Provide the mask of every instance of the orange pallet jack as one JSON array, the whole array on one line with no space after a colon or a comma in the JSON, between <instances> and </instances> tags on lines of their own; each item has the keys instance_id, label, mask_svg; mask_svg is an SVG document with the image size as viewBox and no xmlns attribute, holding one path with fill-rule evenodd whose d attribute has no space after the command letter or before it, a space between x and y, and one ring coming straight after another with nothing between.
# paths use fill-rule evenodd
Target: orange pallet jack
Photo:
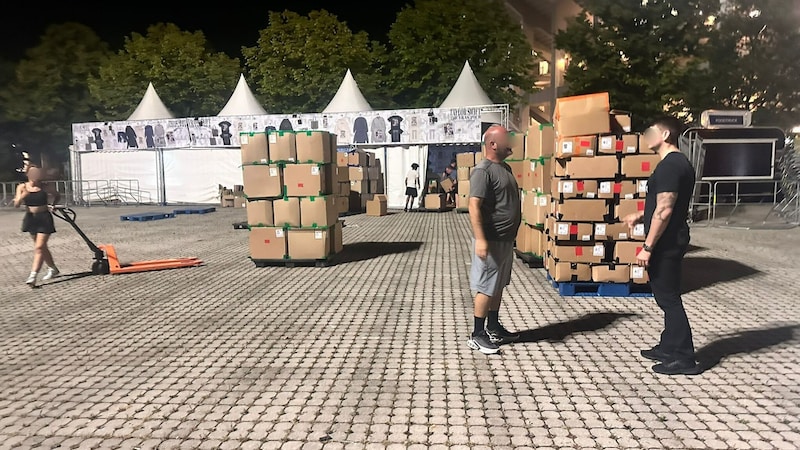
<instances>
[{"instance_id":1,"label":"orange pallet jack","mask_svg":"<svg viewBox=\"0 0 800 450\"><path fill-rule=\"evenodd\" d=\"M196 257L188 257L134 262L125 264L120 263L115 248L111 245L95 245L78 226L75 220L77 215L75 211L67 207L57 206L53 208L53 215L69 223L82 238L94 255L91 271L93 275L122 274L162 270L198 266L204 262Z\"/></svg>"}]
</instances>

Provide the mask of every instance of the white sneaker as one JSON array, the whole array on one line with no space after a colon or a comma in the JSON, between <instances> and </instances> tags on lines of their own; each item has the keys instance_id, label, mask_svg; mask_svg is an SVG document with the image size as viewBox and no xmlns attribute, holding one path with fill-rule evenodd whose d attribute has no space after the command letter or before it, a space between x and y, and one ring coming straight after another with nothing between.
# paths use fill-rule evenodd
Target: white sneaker
<instances>
[{"instance_id":1,"label":"white sneaker","mask_svg":"<svg viewBox=\"0 0 800 450\"><path fill-rule=\"evenodd\" d=\"M31 287L36 287L36 278L37 278L36 274L30 274L26 281L26 285L27 284Z\"/></svg>"},{"instance_id":2,"label":"white sneaker","mask_svg":"<svg viewBox=\"0 0 800 450\"><path fill-rule=\"evenodd\" d=\"M42 280L45 281L50 280L58 276L59 276L60 272L57 268L48 268L47 273L43 276Z\"/></svg>"}]
</instances>

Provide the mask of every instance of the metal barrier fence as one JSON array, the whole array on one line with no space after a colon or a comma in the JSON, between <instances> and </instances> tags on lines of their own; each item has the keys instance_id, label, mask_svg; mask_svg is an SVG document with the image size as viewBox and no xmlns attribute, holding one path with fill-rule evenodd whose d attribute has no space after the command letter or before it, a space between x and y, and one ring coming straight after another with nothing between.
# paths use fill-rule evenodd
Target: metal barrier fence
<instances>
[{"instance_id":1,"label":"metal barrier fence","mask_svg":"<svg viewBox=\"0 0 800 450\"><path fill-rule=\"evenodd\" d=\"M61 195L60 203L72 206L86 206L101 205L106 206L150 204L154 203L150 192L141 190L139 185L139 181L135 179L121 179L117 180L57 180L49 181ZM0 206L11 206L15 195L17 186L20 182L1 182L0 187Z\"/></svg>"},{"instance_id":2,"label":"metal barrier fence","mask_svg":"<svg viewBox=\"0 0 800 450\"><path fill-rule=\"evenodd\" d=\"M737 180L739 181L718 181L713 184L710 225L751 229L777 229L800 226L800 198L797 194L797 182L791 184L788 190L784 182L779 180L767 181ZM750 215L749 220L741 220L747 213L740 214L738 222L734 217L740 210L749 206L770 206L766 214L761 210L760 216ZM726 207L730 209L723 223L718 224L718 210ZM785 195L787 190L795 194Z\"/></svg>"}]
</instances>

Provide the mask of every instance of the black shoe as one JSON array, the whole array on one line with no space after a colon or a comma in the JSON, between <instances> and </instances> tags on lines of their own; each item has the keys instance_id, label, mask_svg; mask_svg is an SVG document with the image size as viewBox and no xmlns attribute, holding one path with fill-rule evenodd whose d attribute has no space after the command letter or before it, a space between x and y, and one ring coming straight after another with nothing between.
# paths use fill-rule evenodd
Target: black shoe
<instances>
[{"instance_id":1,"label":"black shoe","mask_svg":"<svg viewBox=\"0 0 800 450\"><path fill-rule=\"evenodd\" d=\"M673 360L672 361L664 362L654 365L651 369L656 373L666 375L696 375L700 373L700 369L695 360Z\"/></svg>"},{"instance_id":2,"label":"black shoe","mask_svg":"<svg viewBox=\"0 0 800 450\"><path fill-rule=\"evenodd\" d=\"M468 342L468 346L472 349L477 350L485 354L494 354L499 352L499 346L491 341L485 331L483 331L476 334L472 334Z\"/></svg>"},{"instance_id":3,"label":"black shoe","mask_svg":"<svg viewBox=\"0 0 800 450\"><path fill-rule=\"evenodd\" d=\"M498 324L491 326L487 326L486 332L490 340L495 344L500 345L515 342L520 338L520 334L511 333L500 324Z\"/></svg>"},{"instance_id":4,"label":"black shoe","mask_svg":"<svg viewBox=\"0 0 800 450\"><path fill-rule=\"evenodd\" d=\"M640 352L642 356L651 360L661 362L669 361L671 359L671 355L661 350L660 346L656 345L650 349L642 350Z\"/></svg>"}]
</instances>

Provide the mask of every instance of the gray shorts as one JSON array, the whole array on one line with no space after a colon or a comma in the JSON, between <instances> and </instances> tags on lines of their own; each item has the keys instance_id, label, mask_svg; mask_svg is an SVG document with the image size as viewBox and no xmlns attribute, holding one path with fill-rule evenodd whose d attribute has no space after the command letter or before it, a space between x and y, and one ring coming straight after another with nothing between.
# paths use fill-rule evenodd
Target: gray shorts
<instances>
[{"instance_id":1,"label":"gray shorts","mask_svg":"<svg viewBox=\"0 0 800 450\"><path fill-rule=\"evenodd\" d=\"M501 294L503 289L510 284L511 274L513 263L513 242L493 241L488 241L488 254L485 260L480 258L475 254L475 240L473 237L472 242L472 259L470 273L470 288L473 295L479 293L486 295L490 297L495 297Z\"/></svg>"}]
</instances>

